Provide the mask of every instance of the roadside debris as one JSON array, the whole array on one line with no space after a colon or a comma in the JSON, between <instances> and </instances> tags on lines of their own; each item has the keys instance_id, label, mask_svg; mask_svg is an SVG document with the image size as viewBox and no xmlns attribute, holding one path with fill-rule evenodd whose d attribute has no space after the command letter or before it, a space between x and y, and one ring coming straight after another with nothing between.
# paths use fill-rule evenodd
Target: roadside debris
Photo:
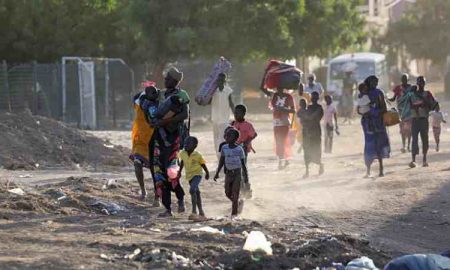
<instances>
[{"instance_id":1,"label":"roadside debris","mask_svg":"<svg viewBox=\"0 0 450 270\"><path fill-rule=\"evenodd\" d=\"M271 244L266 238L264 234L260 231L251 231L247 238L245 243L243 249L251 252L260 251L262 251L268 255L272 255L272 251Z\"/></svg>"},{"instance_id":2,"label":"roadside debris","mask_svg":"<svg viewBox=\"0 0 450 270\"><path fill-rule=\"evenodd\" d=\"M25 191L24 193L23 189L19 188L15 188L8 190L8 192L16 195L23 196L25 195Z\"/></svg>"}]
</instances>

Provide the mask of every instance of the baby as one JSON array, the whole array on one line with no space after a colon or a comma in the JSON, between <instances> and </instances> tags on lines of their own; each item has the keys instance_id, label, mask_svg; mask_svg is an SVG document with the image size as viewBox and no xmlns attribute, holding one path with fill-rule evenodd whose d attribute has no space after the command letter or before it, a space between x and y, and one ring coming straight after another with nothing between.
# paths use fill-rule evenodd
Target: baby
<instances>
[{"instance_id":1,"label":"baby","mask_svg":"<svg viewBox=\"0 0 450 270\"><path fill-rule=\"evenodd\" d=\"M369 93L367 85L363 83L360 83L358 87L359 93L357 101L357 110L358 114L362 115L362 117L366 117L366 114L369 113L372 103L369 97ZM372 122L373 121L367 121L367 127L368 132L374 132L374 126Z\"/></svg>"},{"instance_id":2,"label":"baby","mask_svg":"<svg viewBox=\"0 0 450 270\"><path fill-rule=\"evenodd\" d=\"M148 121L152 126L159 120L163 120L172 117L181 111L182 106L181 102L177 96L172 96L168 98L161 102L158 101L159 91L155 87L151 86L146 88L146 93L148 97L147 108L147 115ZM170 143L167 139L167 134L165 128L159 127L158 131L166 146L170 146Z\"/></svg>"},{"instance_id":3,"label":"baby","mask_svg":"<svg viewBox=\"0 0 450 270\"><path fill-rule=\"evenodd\" d=\"M360 84L358 88L359 92L358 99L357 98L358 113L362 114L362 115L367 113L370 111L370 107L371 103L368 93L368 89L366 85L364 84Z\"/></svg>"}]
</instances>

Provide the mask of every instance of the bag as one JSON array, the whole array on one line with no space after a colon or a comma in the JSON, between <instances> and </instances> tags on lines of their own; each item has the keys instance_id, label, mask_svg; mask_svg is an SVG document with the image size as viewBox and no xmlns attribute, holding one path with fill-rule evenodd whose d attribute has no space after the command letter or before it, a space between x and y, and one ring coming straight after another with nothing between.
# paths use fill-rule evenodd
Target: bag
<instances>
[{"instance_id":1,"label":"bag","mask_svg":"<svg viewBox=\"0 0 450 270\"><path fill-rule=\"evenodd\" d=\"M389 110L383 114L383 121L385 125L385 126L390 127L388 126L393 126L400 123L400 117L399 113L395 110L391 109L392 110Z\"/></svg>"},{"instance_id":2,"label":"bag","mask_svg":"<svg viewBox=\"0 0 450 270\"><path fill-rule=\"evenodd\" d=\"M261 85L261 89L274 89L278 88L289 89L297 89L300 83L301 77L302 75L302 71L294 66L285 63L277 60L271 60L267 66L265 71Z\"/></svg>"},{"instance_id":3,"label":"bag","mask_svg":"<svg viewBox=\"0 0 450 270\"><path fill-rule=\"evenodd\" d=\"M210 104L213 96L217 88L217 80L220 73L228 74L231 69L231 63L223 57L221 57L218 62L214 65L213 69L206 80L204 82L201 87L197 92L195 99L198 105L205 106Z\"/></svg>"}]
</instances>

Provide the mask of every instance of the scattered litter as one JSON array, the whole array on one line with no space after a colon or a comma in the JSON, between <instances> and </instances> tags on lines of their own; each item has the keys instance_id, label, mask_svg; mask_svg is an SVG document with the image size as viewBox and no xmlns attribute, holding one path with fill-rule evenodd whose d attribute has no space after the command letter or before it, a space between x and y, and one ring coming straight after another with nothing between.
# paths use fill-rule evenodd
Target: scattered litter
<instances>
[{"instance_id":1,"label":"scattered litter","mask_svg":"<svg viewBox=\"0 0 450 270\"><path fill-rule=\"evenodd\" d=\"M119 204L113 203L100 201L96 201L93 203L89 205L100 209L100 211L106 215L114 215L123 209L118 205Z\"/></svg>"},{"instance_id":2,"label":"scattered litter","mask_svg":"<svg viewBox=\"0 0 450 270\"><path fill-rule=\"evenodd\" d=\"M153 232L161 232L161 230L156 228L150 228L149 230Z\"/></svg>"},{"instance_id":3,"label":"scattered litter","mask_svg":"<svg viewBox=\"0 0 450 270\"><path fill-rule=\"evenodd\" d=\"M110 149L114 148L114 145L110 144L103 144L103 146Z\"/></svg>"},{"instance_id":4,"label":"scattered litter","mask_svg":"<svg viewBox=\"0 0 450 270\"><path fill-rule=\"evenodd\" d=\"M320 267L322 268L316 267L316 270L345 270L345 268L343 264L341 263L336 263L334 262L330 265L332 266L326 267Z\"/></svg>"},{"instance_id":5,"label":"scattered litter","mask_svg":"<svg viewBox=\"0 0 450 270\"><path fill-rule=\"evenodd\" d=\"M102 190L110 189L112 188L116 188L118 187L118 183L117 179L108 179L104 185L102 186Z\"/></svg>"},{"instance_id":6,"label":"scattered litter","mask_svg":"<svg viewBox=\"0 0 450 270\"><path fill-rule=\"evenodd\" d=\"M26 174L22 175L19 175L19 178L30 178L33 176L30 174Z\"/></svg>"},{"instance_id":7,"label":"scattered litter","mask_svg":"<svg viewBox=\"0 0 450 270\"><path fill-rule=\"evenodd\" d=\"M189 259L184 257L180 255L178 255L174 252L173 251L171 256L172 258L172 263L177 267L188 267L190 262L190 260Z\"/></svg>"},{"instance_id":8,"label":"scattered litter","mask_svg":"<svg viewBox=\"0 0 450 270\"><path fill-rule=\"evenodd\" d=\"M193 228L189 231L200 232L205 232L215 234L225 234L224 232L219 230L216 228L214 228L209 226L205 226L203 227L197 228Z\"/></svg>"},{"instance_id":9,"label":"scattered litter","mask_svg":"<svg viewBox=\"0 0 450 270\"><path fill-rule=\"evenodd\" d=\"M141 253L142 252L141 249L137 248L137 250L136 248L132 254L125 255L125 259L133 260L138 257Z\"/></svg>"},{"instance_id":10,"label":"scattered litter","mask_svg":"<svg viewBox=\"0 0 450 270\"><path fill-rule=\"evenodd\" d=\"M23 189L19 188L16 188L8 190L8 192L21 196L24 196L25 195L25 191L24 193Z\"/></svg>"},{"instance_id":11,"label":"scattered litter","mask_svg":"<svg viewBox=\"0 0 450 270\"><path fill-rule=\"evenodd\" d=\"M101 253L103 254L100 254L100 258L107 261L111 261L113 259L111 258L105 254Z\"/></svg>"},{"instance_id":12,"label":"scattered litter","mask_svg":"<svg viewBox=\"0 0 450 270\"><path fill-rule=\"evenodd\" d=\"M39 168L40 166L39 162L38 164L37 162L35 165L36 168Z\"/></svg>"},{"instance_id":13,"label":"scattered litter","mask_svg":"<svg viewBox=\"0 0 450 270\"><path fill-rule=\"evenodd\" d=\"M272 255L272 251L271 244L266 238L264 234L260 231L251 231L247 238L245 243L243 249L251 252L258 251L262 251L266 253L268 255Z\"/></svg>"},{"instance_id":14,"label":"scattered litter","mask_svg":"<svg viewBox=\"0 0 450 270\"><path fill-rule=\"evenodd\" d=\"M49 189L44 192L44 194L46 194L52 197L57 199L59 201L63 200L67 198L66 194L61 190L63 189Z\"/></svg>"},{"instance_id":15,"label":"scattered litter","mask_svg":"<svg viewBox=\"0 0 450 270\"><path fill-rule=\"evenodd\" d=\"M370 258L363 256L363 257L355 259L349 262L346 267L345 270L378 270L378 269L374 264L374 262Z\"/></svg>"}]
</instances>

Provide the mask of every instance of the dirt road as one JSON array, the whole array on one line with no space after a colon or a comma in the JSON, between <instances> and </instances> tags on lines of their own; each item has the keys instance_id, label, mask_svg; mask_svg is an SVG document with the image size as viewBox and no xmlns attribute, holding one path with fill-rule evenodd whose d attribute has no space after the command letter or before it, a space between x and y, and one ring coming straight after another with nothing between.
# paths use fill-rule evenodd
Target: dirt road
<instances>
[{"instance_id":1,"label":"dirt road","mask_svg":"<svg viewBox=\"0 0 450 270\"><path fill-rule=\"evenodd\" d=\"M296 154L290 166L280 171L273 153L273 138L269 115L254 116L249 115L248 119L254 122L259 135L254 144L257 153L249 156L249 168L254 198L246 202L242 217L246 220L230 225L229 221L213 221L203 224L219 228L229 228L234 238L223 239L218 236L199 235L188 232L190 228L198 226L187 221L187 214L178 215L172 220L159 220L154 216L163 209L150 207L150 202L142 203L137 201L137 187L133 180L133 170L129 168L114 172L60 171L0 171L0 178L10 180L32 193L56 186L71 195L74 189L68 189L75 183L61 187L57 185L70 176L90 178L83 185L89 183L88 194L102 197L124 205L128 210L119 215L104 216L89 208L88 199L75 195L79 211L63 208L54 209L43 203L42 208L24 211L15 204L3 205L0 209L0 269L47 268L96 269L100 268L119 269L124 267L143 268L142 264L115 259L108 254L131 253L138 247L148 252L156 247L163 247L168 250L191 254L207 248L212 252L220 246L225 249L220 252L228 254L244 241L240 235L243 231L262 227L272 238L272 242L280 241L284 245L294 245L290 236L295 235L304 240L311 236L347 233L361 235L369 240L373 246L388 252L388 257L379 256L379 262L385 262L386 258L406 252L438 252L450 248L450 128L443 127L441 152L435 154L432 142L429 159L430 168L408 169L409 154L400 154L398 127L389 129L392 147L392 157L385 162L385 177L364 179L363 139L358 120L350 124L341 125L341 136L335 137L334 153L324 155L325 175L316 176L316 167L311 168L312 176L308 179L302 179L304 168L302 155ZM204 181L201 188L204 195L205 213L211 217L219 217L229 214L230 205L223 193L223 175L218 182ZM194 127L193 135L200 139L199 151L205 154L210 169L214 170L217 163L212 147L212 134L208 126ZM114 144L129 146L129 132L107 131L94 133L100 137L107 138ZM113 191L101 190L103 179L118 179L122 187ZM42 197L35 197L34 205L42 202ZM3 196L4 201L21 200ZM282 262L289 266L290 258ZM104 251L106 258L99 258ZM226 255L222 264L227 265ZM29 173L32 177L22 177Z\"/></svg>"}]
</instances>

